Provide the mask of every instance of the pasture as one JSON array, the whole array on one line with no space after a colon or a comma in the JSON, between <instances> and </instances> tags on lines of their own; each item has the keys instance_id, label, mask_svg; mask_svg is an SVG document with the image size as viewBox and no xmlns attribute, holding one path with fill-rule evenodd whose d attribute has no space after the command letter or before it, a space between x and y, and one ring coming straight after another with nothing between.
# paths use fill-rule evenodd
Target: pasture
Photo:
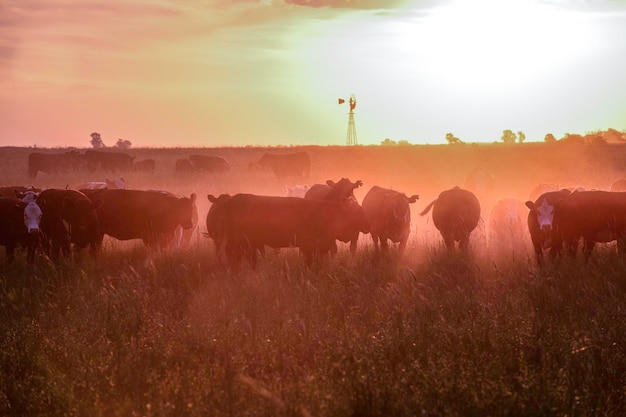
<instances>
[{"instance_id":1,"label":"pasture","mask_svg":"<svg viewBox=\"0 0 626 417\"><path fill-rule=\"evenodd\" d=\"M626 261L616 254L614 245L600 245L587 264L580 257L538 269L528 236L505 247L487 242L488 209L500 198L511 197L526 201L533 187L541 182L608 190L613 181L626 176L626 145L573 145L551 144L383 147L213 148L131 149L126 153L157 161L154 173L74 172L38 175L34 181L28 178L26 160L31 148L0 148L0 185L32 185L50 189L124 175L127 188L165 190L183 195L198 194L199 230L188 246L163 252L146 249L140 241L121 242L107 237L97 262L85 252L55 265L41 255L28 267L21 251L12 264L6 264L4 250L0 251L0 415L75 416L578 416L626 415ZM421 196L412 206L411 233L404 256L375 257L370 235L361 235L355 256L341 243L337 255L307 269L295 249L268 250L256 271L245 266L235 274L216 259L212 241L201 234L210 204L205 195L243 192L268 195L286 195L286 185L319 183L344 177L364 182L355 192L359 203L373 184ZM429 216L417 215L442 191L463 183L466 174L479 166L494 174L494 192L481 201L483 220L472 235L469 254L448 254ZM278 180L268 171L247 168L265 152L284 153L303 150L311 154L311 178ZM193 154L223 156L231 162L231 171L219 174L174 172L175 161Z\"/></svg>"}]
</instances>

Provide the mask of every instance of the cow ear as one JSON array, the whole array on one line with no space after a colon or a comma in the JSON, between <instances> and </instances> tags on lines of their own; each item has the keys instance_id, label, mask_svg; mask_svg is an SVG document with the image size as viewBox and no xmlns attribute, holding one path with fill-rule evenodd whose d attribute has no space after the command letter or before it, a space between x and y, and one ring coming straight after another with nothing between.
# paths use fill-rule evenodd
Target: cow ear
<instances>
[{"instance_id":1,"label":"cow ear","mask_svg":"<svg viewBox=\"0 0 626 417\"><path fill-rule=\"evenodd\" d=\"M337 184L332 180L327 180L326 183L328 186L333 187Z\"/></svg>"},{"instance_id":2,"label":"cow ear","mask_svg":"<svg viewBox=\"0 0 626 417\"><path fill-rule=\"evenodd\" d=\"M535 209L535 205L534 202L530 201L526 201L525 204L525 206L531 210L534 210Z\"/></svg>"},{"instance_id":3,"label":"cow ear","mask_svg":"<svg viewBox=\"0 0 626 417\"><path fill-rule=\"evenodd\" d=\"M408 203L410 204L415 202L419 199L419 195L413 195L408 199Z\"/></svg>"},{"instance_id":4,"label":"cow ear","mask_svg":"<svg viewBox=\"0 0 626 417\"><path fill-rule=\"evenodd\" d=\"M214 196L210 194L209 195L208 193L207 198L210 202L215 203L217 200L218 199Z\"/></svg>"},{"instance_id":5,"label":"cow ear","mask_svg":"<svg viewBox=\"0 0 626 417\"><path fill-rule=\"evenodd\" d=\"M360 180L358 180L354 183L354 187L355 189L362 186L363 184L364 183Z\"/></svg>"},{"instance_id":6,"label":"cow ear","mask_svg":"<svg viewBox=\"0 0 626 417\"><path fill-rule=\"evenodd\" d=\"M194 192L193 191L190 197L192 203L194 203L196 200L196 193Z\"/></svg>"}]
</instances>

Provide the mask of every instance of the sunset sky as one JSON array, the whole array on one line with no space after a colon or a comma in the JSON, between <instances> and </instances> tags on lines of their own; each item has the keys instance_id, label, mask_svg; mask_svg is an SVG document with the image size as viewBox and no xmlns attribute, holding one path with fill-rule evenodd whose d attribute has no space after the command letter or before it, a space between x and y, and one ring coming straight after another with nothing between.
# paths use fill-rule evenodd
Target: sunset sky
<instances>
[{"instance_id":1,"label":"sunset sky","mask_svg":"<svg viewBox=\"0 0 626 417\"><path fill-rule=\"evenodd\" d=\"M0 4L0 146L88 147L91 132L99 132L105 144L111 146L120 138L132 141L134 147L345 144L348 104L338 105L337 99L357 95L355 118L359 144L377 144L386 138L417 143L444 143L448 131L466 142L491 142L499 140L504 129L525 132L528 141L542 140L546 134L582 133L600 129L626 129L626 0L469 0L447 1L351 0L232 1L222 0L3 0Z\"/></svg>"}]
</instances>

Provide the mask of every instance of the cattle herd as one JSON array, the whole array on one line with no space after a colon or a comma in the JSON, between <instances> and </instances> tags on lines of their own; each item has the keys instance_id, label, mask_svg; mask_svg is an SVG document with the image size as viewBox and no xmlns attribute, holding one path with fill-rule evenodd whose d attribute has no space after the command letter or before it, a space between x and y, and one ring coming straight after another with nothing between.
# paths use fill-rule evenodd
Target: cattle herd
<instances>
[{"instance_id":1,"label":"cattle herd","mask_svg":"<svg viewBox=\"0 0 626 417\"><path fill-rule=\"evenodd\" d=\"M411 231L411 206L420 198L373 184L359 205L354 191L363 185L362 181L343 178L319 184L288 186L285 195L273 196L244 193L207 195L210 207L206 215L206 236L213 240L217 259L235 269L245 260L254 268L267 248L298 248L306 265L318 263L337 252L337 241L349 243L351 252L355 253L360 234L370 234L376 254L390 254L389 242L398 244L398 253L404 253ZM8 262L14 261L16 247L25 248L27 262L32 264L38 251L56 261L86 247L93 257L97 257L105 235L118 240L141 239L147 247L163 250L189 242L199 224L196 194L181 196L162 190L126 189L124 176L102 182L84 182L71 187L43 189L16 185L0 187L0 244L5 245ZM494 247L501 248L522 239L531 240L539 266L545 263L545 256L554 261L565 255L576 256L580 240L583 254L588 259L596 243L617 241L617 253L626 254L626 196L624 180L616 181L610 191L560 188L556 185L542 184L532 191L527 202L512 198L504 198L489 204L489 212L482 208L493 190L493 176L483 168L469 173L463 186L444 190L419 213L423 217L432 211L432 221L449 251L470 252L471 240L484 215L488 240ZM70 169L102 170L107 171L154 170L155 164L153 159L139 161L121 152L90 151L83 154L73 151L57 154L31 153L28 158L28 175L33 179L38 172L55 173ZM308 179L311 167L310 157L305 151L286 154L265 154L256 162L250 164L248 169L268 169L278 178ZM232 168L227 159L216 156L192 155L188 158L176 160L175 171L225 172Z\"/></svg>"}]
</instances>

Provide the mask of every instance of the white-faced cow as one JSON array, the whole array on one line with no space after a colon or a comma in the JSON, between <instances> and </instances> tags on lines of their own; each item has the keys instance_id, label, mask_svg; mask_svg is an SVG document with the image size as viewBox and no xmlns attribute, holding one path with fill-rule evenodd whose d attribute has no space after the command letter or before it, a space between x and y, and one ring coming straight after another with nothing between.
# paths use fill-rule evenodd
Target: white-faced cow
<instances>
[{"instance_id":1,"label":"white-faced cow","mask_svg":"<svg viewBox=\"0 0 626 417\"><path fill-rule=\"evenodd\" d=\"M585 192L573 192L554 204L554 214L552 236L552 250L557 257L565 247L569 255L576 256L579 238L583 238L583 254L587 260L590 256L596 243L617 241L617 251L622 255L626 255L626 192L587 191Z\"/></svg>"},{"instance_id":2,"label":"white-faced cow","mask_svg":"<svg viewBox=\"0 0 626 417\"><path fill-rule=\"evenodd\" d=\"M89 246L91 255L96 256L99 245L98 236L98 218L96 211L102 201L92 201L83 193L75 190L53 189L48 189L41 192L36 201L42 211L41 229L43 236L42 243L47 253L56 261L59 257L60 252L69 257L72 243L78 250Z\"/></svg>"},{"instance_id":3,"label":"white-faced cow","mask_svg":"<svg viewBox=\"0 0 626 417\"><path fill-rule=\"evenodd\" d=\"M287 197L291 197L304 198L306 194L309 189L308 185L296 185L292 186L286 186L287 193L286 195Z\"/></svg>"},{"instance_id":4,"label":"white-faced cow","mask_svg":"<svg viewBox=\"0 0 626 417\"><path fill-rule=\"evenodd\" d=\"M491 251L497 254L509 254L517 252L523 245L525 236L526 210L523 203L519 199L513 198L504 198L497 201L490 210L489 217L489 226L488 230L489 244Z\"/></svg>"},{"instance_id":5,"label":"white-faced cow","mask_svg":"<svg viewBox=\"0 0 626 417\"><path fill-rule=\"evenodd\" d=\"M524 204L530 209L527 219L528 228L538 264L542 266L544 258L544 250L549 250L552 246L552 233L554 216L555 204L567 197L571 192L565 188L564 190L547 192L538 197L536 201L528 201Z\"/></svg>"},{"instance_id":6,"label":"white-faced cow","mask_svg":"<svg viewBox=\"0 0 626 417\"><path fill-rule=\"evenodd\" d=\"M325 201L339 203L343 202L347 200L357 201L354 195L354 190L363 185L362 180L357 180L356 182L352 182L347 178L341 178L339 181L327 180L325 184L313 184L306 193L304 198L310 200ZM355 234L349 239L343 242L350 242L350 250L353 254L356 250L359 232L355 230ZM336 244L332 252L337 252Z\"/></svg>"},{"instance_id":7,"label":"white-faced cow","mask_svg":"<svg viewBox=\"0 0 626 417\"><path fill-rule=\"evenodd\" d=\"M455 186L454 188L441 192L438 197L425 208L420 214L422 216L426 215L432 207L433 211L432 216L434 224L441 234L448 250L451 251L455 248L455 242L459 242L459 248L463 251L468 250L470 235L477 225L480 219L481 210L480 203L475 194L469 191Z\"/></svg>"},{"instance_id":8,"label":"white-faced cow","mask_svg":"<svg viewBox=\"0 0 626 417\"><path fill-rule=\"evenodd\" d=\"M42 218L42 212L39 206L34 202L24 202L14 198L0 198L0 245L5 246L8 262L13 261L15 248L21 246L27 248L27 263L33 263L35 251L39 244L40 223Z\"/></svg>"},{"instance_id":9,"label":"white-faced cow","mask_svg":"<svg viewBox=\"0 0 626 417\"><path fill-rule=\"evenodd\" d=\"M193 215L196 196L193 192L189 198L175 196L165 192L136 190L120 190L105 189L101 190L83 190L93 200L102 202L97 211L100 223L99 235L100 243L105 234L119 240L142 239L146 246L164 249L173 241L177 227L180 226L184 229L189 229L193 227Z\"/></svg>"},{"instance_id":10,"label":"white-faced cow","mask_svg":"<svg viewBox=\"0 0 626 417\"><path fill-rule=\"evenodd\" d=\"M237 194L230 199L224 221L226 255L231 265L235 268L243 257L247 257L254 268L256 264L258 249L266 245L273 248L298 247L309 265L331 251L337 240L347 241L356 232L369 233L369 225L362 207L352 200L346 200L340 203L288 197L260 196L248 194Z\"/></svg>"},{"instance_id":11,"label":"white-faced cow","mask_svg":"<svg viewBox=\"0 0 626 417\"><path fill-rule=\"evenodd\" d=\"M126 187L125 180L124 176L119 178L115 178L112 180L105 178L105 181L98 181L84 182L76 185L72 188L77 190L88 189L92 190L95 189L125 189Z\"/></svg>"},{"instance_id":12,"label":"white-faced cow","mask_svg":"<svg viewBox=\"0 0 626 417\"><path fill-rule=\"evenodd\" d=\"M308 179L310 174L311 164L309 153L304 152L294 152L296 153L280 154L275 154L265 153L258 162L258 166L270 168L275 176L279 178L293 177L298 178Z\"/></svg>"},{"instance_id":13,"label":"white-faced cow","mask_svg":"<svg viewBox=\"0 0 626 417\"><path fill-rule=\"evenodd\" d=\"M399 252L403 253L410 233L411 215L409 204L413 203L419 199L419 195L413 195L410 197L397 191L384 188L377 186L373 186L364 197L362 205L364 211L370 224L370 231L376 252L378 249L378 243L380 240L380 247L383 252L388 252L388 240L394 243L399 243Z\"/></svg>"}]
</instances>

